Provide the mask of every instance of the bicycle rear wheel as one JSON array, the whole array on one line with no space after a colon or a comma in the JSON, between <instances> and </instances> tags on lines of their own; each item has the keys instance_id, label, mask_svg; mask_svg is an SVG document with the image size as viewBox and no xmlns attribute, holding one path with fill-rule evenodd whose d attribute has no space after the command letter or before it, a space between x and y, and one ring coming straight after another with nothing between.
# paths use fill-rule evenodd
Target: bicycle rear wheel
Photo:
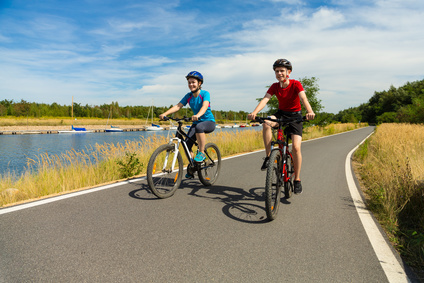
<instances>
[{"instance_id":1,"label":"bicycle rear wheel","mask_svg":"<svg viewBox=\"0 0 424 283\"><path fill-rule=\"evenodd\" d=\"M149 161L147 169L147 181L150 188L155 195L159 198L167 198L173 195L180 185L182 179L183 169L183 161L181 155L178 150L175 154L174 145L166 144L167 145L162 145L154 151ZM178 154L177 158L175 163L174 170L172 170L172 165L176 153Z\"/></svg>"},{"instance_id":2,"label":"bicycle rear wheel","mask_svg":"<svg viewBox=\"0 0 424 283\"><path fill-rule=\"evenodd\" d=\"M279 150L273 150L270 155L267 169L265 189L265 208L268 220L273 220L276 218L280 202L281 190L282 183L281 172L282 162L281 155Z\"/></svg>"},{"instance_id":3,"label":"bicycle rear wheel","mask_svg":"<svg viewBox=\"0 0 424 283\"><path fill-rule=\"evenodd\" d=\"M199 178L203 185L210 186L215 183L219 175L220 170L221 166L221 155L218 146L213 143L208 143L205 147L205 153L206 157L204 161L200 164L200 168L198 172Z\"/></svg>"},{"instance_id":4,"label":"bicycle rear wheel","mask_svg":"<svg viewBox=\"0 0 424 283\"><path fill-rule=\"evenodd\" d=\"M286 160L286 164L285 173L287 177L288 175L288 181L286 182L284 182L284 188L285 196L286 198L290 198L293 195L294 187L293 181L294 177L294 165L292 156L290 152L287 152L284 157Z\"/></svg>"}]
</instances>

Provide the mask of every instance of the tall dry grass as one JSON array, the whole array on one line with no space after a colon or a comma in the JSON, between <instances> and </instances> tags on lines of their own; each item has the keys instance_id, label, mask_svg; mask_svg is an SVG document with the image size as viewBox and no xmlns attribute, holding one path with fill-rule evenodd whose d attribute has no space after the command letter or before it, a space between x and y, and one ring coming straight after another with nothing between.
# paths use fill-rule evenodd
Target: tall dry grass
<instances>
[{"instance_id":1,"label":"tall dry grass","mask_svg":"<svg viewBox=\"0 0 424 283\"><path fill-rule=\"evenodd\" d=\"M385 228L392 241L402 254L406 256L412 264L424 267L424 126L407 124L383 124L378 126L373 136L359 148L354 159L360 163L359 171L368 201L368 205Z\"/></svg>"},{"instance_id":2,"label":"tall dry grass","mask_svg":"<svg viewBox=\"0 0 424 283\"><path fill-rule=\"evenodd\" d=\"M305 140L312 139L339 133L348 131L368 126L368 123L342 123L332 124L324 126L312 126L308 127L308 125L306 122L306 127L303 132L303 140Z\"/></svg>"},{"instance_id":3,"label":"tall dry grass","mask_svg":"<svg viewBox=\"0 0 424 283\"><path fill-rule=\"evenodd\" d=\"M10 173L0 178L0 207L26 200L36 199L41 197L65 193L79 189L113 181L120 179L119 168L117 161L123 159L127 152L136 153L136 157L144 164L147 164L149 157L156 147L166 142L165 137L153 137L136 141L126 141L125 143L96 145L94 148L87 148L86 150L79 152L71 150L59 155L40 154L36 159L28 159L27 165L28 169L20 177Z\"/></svg>"},{"instance_id":4,"label":"tall dry grass","mask_svg":"<svg viewBox=\"0 0 424 283\"><path fill-rule=\"evenodd\" d=\"M120 168L117 162L124 159L127 153L135 154L143 166L140 176L145 174L150 156L158 146L168 142L167 137L154 137L137 141L127 141L123 144L101 144L77 153L74 149L59 155L40 154L36 159L28 159L28 169L23 175L19 176L9 173L0 177L0 207L25 201L68 192L119 180L120 176ZM244 130L236 133L232 132L216 132L208 135L207 142L213 142L217 144L223 157L245 152L249 152L263 148L262 131ZM340 124L330 130L322 130L320 127L305 129L306 139L327 135L331 133L343 132L353 127L349 125ZM181 149L185 165L188 162Z\"/></svg>"}]
</instances>

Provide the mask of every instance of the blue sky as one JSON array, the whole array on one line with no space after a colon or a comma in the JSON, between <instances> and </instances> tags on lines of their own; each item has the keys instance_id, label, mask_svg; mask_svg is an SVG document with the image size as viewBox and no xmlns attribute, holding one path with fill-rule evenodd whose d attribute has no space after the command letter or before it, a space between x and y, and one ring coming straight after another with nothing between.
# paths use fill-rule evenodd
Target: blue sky
<instances>
[{"instance_id":1,"label":"blue sky","mask_svg":"<svg viewBox=\"0 0 424 283\"><path fill-rule=\"evenodd\" d=\"M133 1L87 0L66 1L50 0L0 0L0 100L9 99L45 103L71 104L72 95L76 103L98 105L116 101L121 105L146 105L167 106L177 103L188 90L184 75L193 70L201 71L205 78L203 89L210 91L212 108L216 110L252 111L257 103L255 99L264 96L267 86L276 81L272 68L273 62L279 58L288 58L293 64L292 78L317 77L320 90L318 98L322 100L323 111L334 113L367 102L375 91L387 90L391 85L398 87L409 81L422 80L424 76L424 0L355 1L351 0L325 1L279 0L228 0L224 1L154 0Z\"/></svg>"}]
</instances>

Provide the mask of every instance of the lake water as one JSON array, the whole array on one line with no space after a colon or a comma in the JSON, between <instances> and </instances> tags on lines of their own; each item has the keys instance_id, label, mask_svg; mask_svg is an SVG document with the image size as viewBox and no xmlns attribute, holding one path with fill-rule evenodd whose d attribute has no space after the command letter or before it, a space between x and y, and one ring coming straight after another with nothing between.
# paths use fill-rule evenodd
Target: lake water
<instances>
[{"instance_id":1,"label":"lake water","mask_svg":"<svg viewBox=\"0 0 424 283\"><path fill-rule=\"evenodd\" d=\"M36 160L40 154L47 153L50 155L59 155L73 149L78 152L92 147L96 144L112 143L115 144L119 143L123 144L126 140L133 141L138 141L142 138L147 138L154 135L168 136L169 131L137 131L133 132L105 133L107 132L75 134L38 134L16 135L0 135L0 174L3 175L8 172L15 172L18 176L26 169L27 159L30 158ZM263 127L251 127L249 128L227 128L217 129L214 131L232 131L230 132L249 130L261 130ZM175 135L173 130L170 135Z\"/></svg>"}]
</instances>

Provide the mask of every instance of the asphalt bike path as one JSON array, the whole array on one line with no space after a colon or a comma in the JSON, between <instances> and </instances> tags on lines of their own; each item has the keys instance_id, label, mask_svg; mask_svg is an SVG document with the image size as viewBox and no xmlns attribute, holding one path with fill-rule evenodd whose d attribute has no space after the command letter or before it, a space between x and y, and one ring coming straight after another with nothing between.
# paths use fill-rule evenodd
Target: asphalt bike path
<instances>
[{"instance_id":1,"label":"asphalt bike path","mask_svg":"<svg viewBox=\"0 0 424 283\"><path fill-rule=\"evenodd\" d=\"M267 222L264 207L264 196L265 172L259 171L265 153L261 151L223 160L220 177L214 186L204 187L197 178L190 180L184 179L179 190L170 199L157 199L149 190L145 179L112 185L59 198L53 198L23 206L0 209L0 282L396 282L383 269L381 263L385 259L377 256L359 217L349 190L346 177L345 165L347 154L374 130L373 126L349 132L302 143L303 163L301 176L304 192L289 199L282 198L277 220Z\"/></svg>"}]
</instances>

